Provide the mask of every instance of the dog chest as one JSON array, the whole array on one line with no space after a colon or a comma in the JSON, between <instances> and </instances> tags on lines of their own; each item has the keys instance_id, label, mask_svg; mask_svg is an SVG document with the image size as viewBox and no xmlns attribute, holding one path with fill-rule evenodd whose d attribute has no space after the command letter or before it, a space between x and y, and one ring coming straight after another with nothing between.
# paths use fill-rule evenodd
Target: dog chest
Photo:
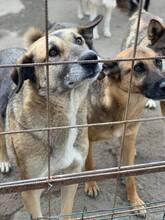
<instances>
[{"instance_id":1,"label":"dog chest","mask_svg":"<svg viewBox=\"0 0 165 220\"><path fill-rule=\"evenodd\" d=\"M68 133L68 137L66 138L64 147L62 152L61 152L59 157L55 160L52 157L52 162L55 163L56 170L65 169L68 167L75 161L82 165L83 159L81 154L77 147L75 147L75 143L78 136L78 129L76 128L70 128ZM70 101L67 116L68 114L68 121L69 121L68 125L71 126L75 126L77 123L77 114L79 106L80 100L78 96L72 90L70 97Z\"/></svg>"}]
</instances>

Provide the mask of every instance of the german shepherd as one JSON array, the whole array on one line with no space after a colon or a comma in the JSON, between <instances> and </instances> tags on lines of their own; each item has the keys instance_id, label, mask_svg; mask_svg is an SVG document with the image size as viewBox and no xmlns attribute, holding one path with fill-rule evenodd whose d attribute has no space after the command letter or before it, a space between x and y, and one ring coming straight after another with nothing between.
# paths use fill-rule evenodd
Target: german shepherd
<instances>
[{"instance_id":1,"label":"german shepherd","mask_svg":"<svg viewBox=\"0 0 165 220\"><path fill-rule=\"evenodd\" d=\"M138 45L149 47L151 48L161 56L161 55L165 56L165 27L161 18L157 16L155 16L145 11L142 11L142 14L140 23L139 36L138 41ZM138 17L138 12L135 12L129 21L128 30L124 40L123 41L122 45L122 49L125 49L130 47L134 45L136 29ZM152 109L156 108L156 104L154 100L149 99L146 104L146 107ZM161 101L161 105L164 113L165 115L165 107L163 107L164 103L163 105ZM165 68L165 63L163 60L163 71Z\"/></svg>"},{"instance_id":2,"label":"german shepherd","mask_svg":"<svg viewBox=\"0 0 165 220\"><path fill-rule=\"evenodd\" d=\"M86 97L89 85L97 78L102 68L101 64L71 64L55 65L49 66L50 92L49 102L50 110L50 127L68 125L73 126L77 124L83 124L87 123L87 112ZM47 127L47 121L46 117L47 111L46 105L47 99L47 89L45 67L41 66L27 67L14 68L11 74L12 81L17 85L16 90L17 94L12 96L7 106L6 119L6 130L17 130L22 129ZM62 173L80 172L84 166L88 150L88 132L87 128L75 129L50 131L50 148L52 149L50 159L50 169L51 175ZM102 16L98 16L94 21L83 27L62 29L49 34L49 39L48 43L49 51L49 61L98 60L98 55L92 49L92 38L93 28L102 20ZM9 135L6 138L6 144L13 147L22 179L26 179L45 176L48 176L47 154L48 150L47 141L47 133L43 132L33 132L25 134ZM46 54L45 37L35 34L39 37L31 36L30 42L32 43L17 61L18 64L42 62L46 61ZM40 196L43 190L32 190L22 193L23 202L26 208L32 216L34 218L42 217L42 213L40 205ZM71 215L75 195L77 187L77 184L74 185L64 186L61 190L61 219L70 219L70 216L62 217L62 215ZM34 43L32 39L36 39Z\"/></svg>"},{"instance_id":3,"label":"german shepherd","mask_svg":"<svg viewBox=\"0 0 165 220\"><path fill-rule=\"evenodd\" d=\"M126 106L128 97L128 87L130 79L131 69L131 60L126 62L110 62L109 64L105 64L103 70L107 76L102 80L94 82L90 88L88 98L88 123L98 123L107 122L122 121L124 116ZM140 117L144 109L147 98L151 98L157 100L165 98L165 78L161 75L162 69L162 61L156 58L156 53L149 48L139 47L137 49L136 57L155 57L155 60L148 60L144 61L142 60L136 61L133 69L133 73L130 102L128 108L128 119L136 119ZM123 131L123 124L114 125L94 127L89 127L88 133L89 137L89 151L85 166L86 170L90 170L94 169L92 158L92 148L93 142L108 139L112 137L120 138ZM137 132L138 134L139 123L129 123L126 128L126 135L124 143L122 162L123 165L130 165L134 164L135 154L135 147ZM136 208L140 206L145 209L139 211L135 213L144 217L146 214L145 204L139 196L136 188L135 179L132 175L131 177L126 177L126 187L128 199L133 207L137 206ZM99 190L95 181L86 183L85 187L85 191L89 196L93 197L97 196ZM117 54L119 55L115 58L131 58L133 55L133 48L129 48Z\"/></svg>"}]
</instances>

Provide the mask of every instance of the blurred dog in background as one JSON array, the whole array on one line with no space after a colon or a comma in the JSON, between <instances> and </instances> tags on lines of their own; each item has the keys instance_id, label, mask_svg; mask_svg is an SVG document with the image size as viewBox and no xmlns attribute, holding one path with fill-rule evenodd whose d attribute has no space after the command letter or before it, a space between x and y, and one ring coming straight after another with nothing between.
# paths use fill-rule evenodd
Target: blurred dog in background
<instances>
[{"instance_id":1,"label":"blurred dog in background","mask_svg":"<svg viewBox=\"0 0 165 220\"><path fill-rule=\"evenodd\" d=\"M111 33L110 26L112 11L116 6L116 0L79 0L78 14L78 18L82 19L84 16L85 15L89 15L91 21L98 15L98 11L99 7L103 6L105 11L104 26L103 32L105 37L111 37ZM94 39L98 39L99 37L98 30L97 26L94 30Z\"/></svg>"},{"instance_id":2,"label":"blurred dog in background","mask_svg":"<svg viewBox=\"0 0 165 220\"><path fill-rule=\"evenodd\" d=\"M129 15L131 15L137 10L139 6L140 0L129 0ZM148 10L150 4L150 0L145 0L144 3L143 8L145 11L149 11Z\"/></svg>"}]
</instances>

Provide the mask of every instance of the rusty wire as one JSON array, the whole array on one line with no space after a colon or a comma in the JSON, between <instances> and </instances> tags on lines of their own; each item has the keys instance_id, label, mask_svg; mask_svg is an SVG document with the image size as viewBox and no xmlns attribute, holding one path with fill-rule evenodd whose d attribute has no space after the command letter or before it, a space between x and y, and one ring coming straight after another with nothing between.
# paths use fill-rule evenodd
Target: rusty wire
<instances>
[{"instance_id":1,"label":"rusty wire","mask_svg":"<svg viewBox=\"0 0 165 220\"><path fill-rule=\"evenodd\" d=\"M164 172L165 170L165 161L160 161L158 162L154 162L150 163L140 164L128 166L121 166L119 171L119 167L109 168L82 172L69 174L63 174L49 177L44 177L31 179L14 181L15 182L10 182L0 183L0 193L9 193L26 191L34 189L39 189L46 188L49 183L53 186L58 185L69 185L75 183L79 183L87 181L98 180L111 179L116 178L120 172L120 176L124 176L141 175L160 172Z\"/></svg>"},{"instance_id":2,"label":"rusty wire","mask_svg":"<svg viewBox=\"0 0 165 220\"><path fill-rule=\"evenodd\" d=\"M113 216L116 216L116 218L119 217L123 217L120 215L127 214L128 217L130 212L131 214L133 210L134 211L143 210L144 208L136 206L134 209L128 209L121 211L117 211L112 209L112 211L108 213L103 214L99 214L95 215L97 214L90 216L86 216L85 215L84 220L89 220L99 218L106 217L106 219L110 219L110 217L111 216L112 216L111 218L115 218ZM165 202L164 204L156 205L154 205L146 207L147 210L151 209L164 208L165 206ZM75 220L81 220L81 218L75 218ZM135 214L132 215L135 216Z\"/></svg>"},{"instance_id":3,"label":"rusty wire","mask_svg":"<svg viewBox=\"0 0 165 220\"><path fill-rule=\"evenodd\" d=\"M132 63L132 69L133 71L134 62L137 60L151 60L156 58L154 57L148 57L136 58L137 38L138 40L139 26L143 0L140 0L139 14L134 47L133 56L132 58L120 59L103 59L99 60L73 61L53 62L49 62L48 49L48 2L49 1L45 0L45 30L46 36L45 40L46 46L46 62L42 63L16 64L0 65L0 68L23 67L34 66L46 66L47 86L47 127L45 128L31 129L33 128L25 128L24 130L14 131L10 131L0 132L0 135L16 134L20 133L37 132L46 131L48 135L48 177L17 181L9 183L0 183L0 193L5 193L18 192L30 189L34 189L45 188L49 186L49 184L58 185L72 184L92 180L100 180L114 178L118 180L120 176L142 175L147 173L164 172L165 170L165 161L159 162L136 165L128 166L121 166L122 155L123 151L124 142L126 129L127 124L130 123L152 121L165 119L165 117L161 117L143 118L137 119L127 120L128 109L131 92L132 72L131 74L129 86L128 91L128 98L127 102L126 109L123 121L100 123L87 124L71 126L50 127L49 104L49 65L53 65L90 63L95 63L102 62L107 63L113 61L122 61L120 62L131 61ZM67 129L78 128L96 126L103 126L112 125L123 124L123 132L120 149L120 157L119 166L115 168L104 169L92 171L88 171L74 174L67 174L63 175L51 176L50 171L50 130ZM118 213L114 211L107 215L112 217L118 214L122 214L132 212L132 210L125 210L122 212ZM118 181L117 181L114 201L113 208L115 207L117 195ZM84 216L83 219L89 219L97 217L96 215L88 217ZM157 208L155 205L151 207L146 207L146 209ZM156 56L161 59L165 59L165 56ZM49 216L50 216L50 197L49 199ZM51 217L45 217L43 219L51 219ZM101 215L100 217L106 217ZM82 218L76 218L78 220Z\"/></svg>"},{"instance_id":4,"label":"rusty wire","mask_svg":"<svg viewBox=\"0 0 165 220\"><path fill-rule=\"evenodd\" d=\"M89 212L85 212L86 216L83 215L83 220L95 220L99 218L105 218L105 216L107 220L111 218L110 217L114 211L114 213L115 219L119 219L125 217L135 216L135 214L132 214L133 209L129 209L132 207L127 207L123 208L107 210L106 211L104 210L98 210L99 214L90 215L93 213ZM156 202L152 204L149 203L146 207L147 210L158 209L163 208L165 207L165 203L163 200L162 204L160 204ZM68 215L61 215L60 217L73 217L74 219L75 220L82 220L82 217L75 217L76 215L80 215L84 212L78 212ZM49 220L59 219L59 217L58 215L54 216L46 216L37 218L37 220ZM134 211L142 210L143 208L136 206L135 205ZM155 212L151 211L150 213L157 213L155 210ZM164 212L164 210L158 210L161 211L163 214ZM104 212L106 213L101 213L99 212Z\"/></svg>"},{"instance_id":5,"label":"rusty wire","mask_svg":"<svg viewBox=\"0 0 165 220\"><path fill-rule=\"evenodd\" d=\"M4 68L21 67L25 67L38 66L55 65L76 64L80 64L97 63L107 63L115 61L120 62L124 62L131 61L136 60L134 61L143 60L153 60L155 59L155 57L139 57L137 58L124 58L116 59L110 58L106 59L92 60L82 60L72 61L62 61L46 62L47 61L40 63L41 62L35 63L18 64L0 64L0 68ZM164 59L165 59L165 56L156 56L156 57L157 58Z\"/></svg>"},{"instance_id":6,"label":"rusty wire","mask_svg":"<svg viewBox=\"0 0 165 220\"><path fill-rule=\"evenodd\" d=\"M65 126L54 127L44 128L34 128L30 129L23 127L26 129L15 131L8 131L0 132L0 135L4 135L15 134L24 133L37 132L41 132L51 130L69 129L76 128L92 127L95 126L95 127L100 126L117 125L122 124L126 124L140 122L149 122L161 120L165 120L165 116L156 116L158 117L142 118L122 121L107 122L99 123L86 124L70 126L69 125Z\"/></svg>"},{"instance_id":7,"label":"rusty wire","mask_svg":"<svg viewBox=\"0 0 165 220\"><path fill-rule=\"evenodd\" d=\"M96 126L102 126L115 125L128 123L143 122L149 122L161 120L165 120L165 116L156 116L158 117L154 117L142 118L129 120L117 121L111 122L97 123L85 124L70 126L66 126L52 127L46 128L48 127L42 128L29 129L24 127L26 129L21 130L11 131L0 132L0 135L4 135L15 134L24 133L37 132L41 132L51 130L69 129L76 128L80 128Z\"/></svg>"},{"instance_id":8,"label":"rusty wire","mask_svg":"<svg viewBox=\"0 0 165 220\"><path fill-rule=\"evenodd\" d=\"M128 113L128 109L130 101L131 93L131 88L133 76L133 71L135 60L134 60L136 56L137 47L139 31L140 24L140 20L142 11L143 0L140 0L139 4L140 4L138 15L138 18L136 30L135 41L133 51L133 58L131 66L131 73L129 81L128 90L128 96L125 111L124 116L124 120L127 121ZM119 168L119 172L116 179L116 186L114 199L113 208L115 208L117 201L117 194L119 185L119 181L121 165L123 157L123 154L125 142L126 131L127 127L127 123L124 123L123 126L123 133L121 139L120 149L119 162L118 166ZM113 214L112 212L111 220L113 220Z\"/></svg>"},{"instance_id":9,"label":"rusty wire","mask_svg":"<svg viewBox=\"0 0 165 220\"><path fill-rule=\"evenodd\" d=\"M48 43L49 39L48 32L48 2L49 1L45 0L45 36L46 52L46 61L48 64L49 60L49 48ZM50 125L50 109L49 102L50 98L49 91L49 66L47 63L46 67L46 71L47 89L47 98L46 102L47 108L47 126L49 129ZM50 137L50 130L47 130L47 140L48 156L48 179L50 179L50 174L51 176L50 169L50 160L51 154ZM49 217L51 214L51 193L49 189L50 187L49 183L48 185L48 209Z\"/></svg>"}]
</instances>

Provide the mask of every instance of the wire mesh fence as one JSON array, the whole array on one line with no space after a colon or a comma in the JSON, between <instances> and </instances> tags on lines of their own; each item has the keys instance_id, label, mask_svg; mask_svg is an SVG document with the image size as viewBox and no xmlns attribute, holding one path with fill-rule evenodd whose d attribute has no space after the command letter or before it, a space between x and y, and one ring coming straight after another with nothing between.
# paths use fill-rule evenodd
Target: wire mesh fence
<instances>
[{"instance_id":1,"label":"wire mesh fence","mask_svg":"<svg viewBox=\"0 0 165 220\"><path fill-rule=\"evenodd\" d=\"M47 132L48 172L48 176L44 178L38 178L4 183L0 183L0 193L6 193L21 192L29 190L39 189L47 187L50 195L50 189L56 185L60 186L65 185L78 183L95 180L102 180L107 179L116 178L116 182L115 195L113 205L111 209L107 210L99 210L89 211L84 208L83 212L73 213L69 215L78 220L81 219L123 219L126 217L134 216L130 207L115 208L117 203L117 197L119 185L119 178L123 176L142 175L152 173L161 172L165 172L165 161L154 162L143 164L127 166L122 166L123 147L124 145L126 134L126 128L128 124L138 122L143 122L160 120L164 120L165 116L133 119L128 119L128 107L130 102L132 79L133 70L134 64L136 60L152 60L156 57L147 57L137 58L136 53L138 44L138 40L139 28L142 10L143 0L140 0L139 4L138 21L136 29L136 34L132 58L120 59L104 59L96 60L74 61L53 62L49 62L48 43L49 38L48 25L48 0L45 0L45 30L46 58L45 62L41 63L37 63L0 65L0 68L22 67L37 66L46 66L47 86L47 126L39 128L25 128L21 130L7 131L0 132L0 135L6 135L23 133L40 132ZM129 61L132 63L131 68L131 76L129 82L128 93L128 97L124 116L122 121L109 122L101 123L83 124L71 126L67 126L53 127L50 126L50 120L51 120L49 112L50 112L49 99L49 66L52 65L75 64L102 63L108 63L111 61L123 61L121 62ZM120 157L118 167L84 172L51 176L50 165L50 156L51 152L50 145L50 131L55 130L61 130L77 128L91 127L96 126L101 126L118 125L122 123L123 127L122 136L120 146ZM165 201L157 201L153 203L146 203L146 209L150 211L150 213L155 213L160 212L164 213ZM44 218L37 218L40 219L58 219L60 216L51 216L51 200L49 195L48 203L49 211L49 216L45 216ZM134 211L141 209L144 207L134 207ZM165 59L165 56L157 56L161 59Z\"/></svg>"}]
</instances>

